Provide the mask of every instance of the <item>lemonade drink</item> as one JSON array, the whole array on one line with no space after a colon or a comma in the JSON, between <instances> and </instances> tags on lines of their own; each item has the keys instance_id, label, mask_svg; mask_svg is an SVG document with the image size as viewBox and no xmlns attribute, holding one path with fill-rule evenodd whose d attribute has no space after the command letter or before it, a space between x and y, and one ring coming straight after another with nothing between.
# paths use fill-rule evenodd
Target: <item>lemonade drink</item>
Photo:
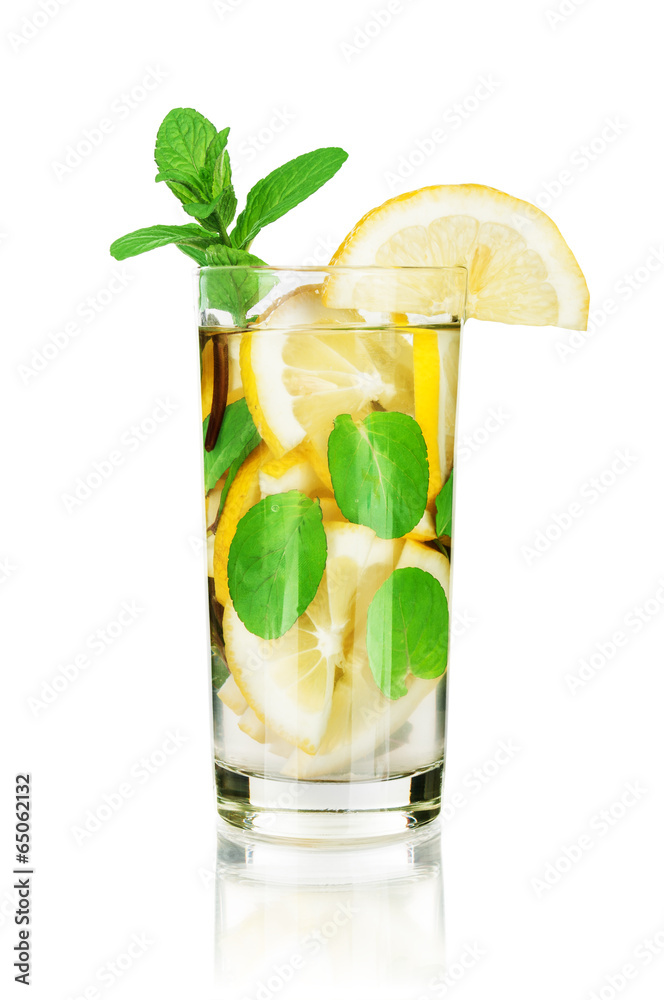
<instances>
[{"instance_id":1,"label":"lemonade drink","mask_svg":"<svg viewBox=\"0 0 664 1000\"><path fill-rule=\"evenodd\" d=\"M383 314L328 306L329 274L279 273L267 305L242 329L211 325L200 327L203 416L206 437L206 503L216 771L220 812L232 822L261 828L251 782L271 782L276 797L297 780L299 828L304 814L328 813L320 786L355 786L359 802L363 787L375 812L376 793L368 795L371 784L387 794L386 780L401 783L399 810L411 810L407 825L437 810L443 754L452 526L444 518L445 503L451 503L457 376L466 273L457 268L447 278L449 311L412 323L404 312L386 310ZM241 436L250 430L240 459L215 480L215 453L225 448L224 440L209 441L209 424L223 426L233 420ZM404 290L387 269L380 271L388 306L404 305ZM426 786L424 802L413 801L404 791L417 774ZM221 425L217 411L219 392L227 392ZM281 532L301 539L289 548L282 545ZM281 577L275 567L275 549L288 570Z\"/></svg>"}]
</instances>

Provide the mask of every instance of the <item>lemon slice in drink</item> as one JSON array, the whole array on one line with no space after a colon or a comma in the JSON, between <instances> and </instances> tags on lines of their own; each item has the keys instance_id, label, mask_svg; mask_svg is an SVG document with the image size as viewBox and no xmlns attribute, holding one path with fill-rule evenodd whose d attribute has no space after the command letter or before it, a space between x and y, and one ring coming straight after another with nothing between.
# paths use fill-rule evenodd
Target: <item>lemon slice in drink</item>
<instances>
[{"instance_id":1,"label":"lemon slice in drink","mask_svg":"<svg viewBox=\"0 0 664 1000\"><path fill-rule=\"evenodd\" d=\"M270 452L264 444L260 444L245 460L240 467L229 489L221 514L215 535L213 555L213 568L216 600L225 605L230 601L227 568L230 546L241 517L256 503L260 500L259 469L268 458Z\"/></svg>"},{"instance_id":2,"label":"lemon slice in drink","mask_svg":"<svg viewBox=\"0 0 664 1000\"><path fill-rule=\"evenodd\" d=\"M369 666L366 648L366 610L377 588L367 588L360 596L355 618L356 624L353 647L344 672L335 684L327 729L319 750L314 757L296 750L284 766L283 773L288 776L308 779L352 773L353 764L372 754L379 755L385 748L389 739L410 717L419 705L438 685L440 678L426 679L410 676L405 680L409 692L400 699L390 700L377 687ZM449 595L450 571L449 561L443 553L412 540L405 540L395 568L416 567L432 574Z\"/></svg>"},{"instance_id":3,"label":"lemon slice in drink","mask_svg":"<svg viewBox=\"0 0 664 1000\"><path fill-rule=\"evenodd\" d=\"M326 310L322 303L320 286L307 286L287 295L262 319L261 328L243 335L240 351L240 367L248 405L257 428L275 456L279 458L306 440L313 445L317 472L324 480L328 478L326 461L327 441L336 416L346 412L361 420L378 403L378 408L403 409L399 394L402 364L397 376L401 355L410 346L404 341L399 344L393 331L386 331L385 337L356 329L363 319L353 310ZM330 324L339 326L338 331L329 329ZM410 392L412 408L412 374Z\"/></svg>"},{"instance_id":4,"label":"lemon slice in drink","mask_svg":"<svg viewBox=\"0 0 664 1000\"><path fill-rule=\"evenodd\" d=\"M331 492L318 475L311 461L312 456L309 448L304 444L280 458L273 459L261 467L259 474L259 483L261 498L270 495L295 489L312 497L329 497Z\"/></svg>"},{"instance_id":5,"label":"lemon slice in drink","mask_svg":"<svg viewBox=\"0 0 664 1000\"><path fill-rule=\"evenodd\" d=\"M586 282L577 262L553 221L537 207L489 187L472 184L429 186L394 198L369 212L357 224L332 257L331 264L347 266L462 267L467 268L467 317L526 325L552 325L585 331L587 325L589 298ZM381 287L380 281L341 272L328 278L323 297L326 305L336 308L381 309L388 300L397 311L393 288ZM420 272L410 276L406 270L400 275L398 292L402 311L430 315L448 312L450 274Z\"/></svg>"},{"instance_id":6,"label":"lemon slice in drink","mask_svg":"<svg viewBox=\"0 0 664 1000\"><path fill-rule=\"evenodd\" d=\"M413 335L413 358L415 418L421 427L427 448L429 468L428 502L432 501L437 495L449 475L453 465L460 338L459 328L450 327L436 331L415 331Z\"/></svg>"},{"instance_id":7,"label":"lemon slice in drink","mask_svg":"<svg viewBox=\"0 0 664 1000\"><path fill-rule=\"evenodd\" d=\"M326 568L316 597L294 626L277 640L263 640L247 630L230 603L224 610L224 636L228 666L240 692L257 717L272 732L309 755L317 753L329 724L335 687L349 667L349 658L365 627L366 609L374 593L395 568L403 546L403 542L378 539L371 530L363 526L342 522L331 522L325 525L328 547Z\"/></svg>"},{"instance_id":8,"label":"lemon slice in drink","mask_svg":"<svg viewBox=\"0 0 664 1000\"><path fill-rule=\"evenodd\" d=\"M248 707L246 701L242 695L233 677L229 676L224 682L217 694L222 703L237 715L241 716Z\"/></svg>"}]
</instances>

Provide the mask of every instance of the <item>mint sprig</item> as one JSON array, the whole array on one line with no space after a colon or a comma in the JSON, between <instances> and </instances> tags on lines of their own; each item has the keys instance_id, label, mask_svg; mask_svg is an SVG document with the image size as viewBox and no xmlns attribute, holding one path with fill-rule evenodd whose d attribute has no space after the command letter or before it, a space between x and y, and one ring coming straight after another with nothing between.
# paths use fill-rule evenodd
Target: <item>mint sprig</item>
<instances>
[{"instance_id":1,"label":"mint sprig","mask_svg":"<svg viewBox=\"0 0 664 1000\"><path fill-rule=\"evenodd\" d=\"M251 189L231 235L229 231L237 212L237 200L233 186L231 165L227 147L229 127L218 131L208 119L192 108L177 108L169 112L159 127L155 149L158 182L165 182L178 199L187 215L196 219L199 225L148 227L123 236L111 245L111 255L120 260L172 243L200 265L238 265L264 266L260 258L250 257L220 260L216 251L224 247L238 251L246 251L260 230L309 197L335 174L347 157L345 151L336 147L325 147L299 156L273 171ZM242 306L233 315L240 321L244 310L249 307L241 294L236 303Z\"/></svg>"}]
</instances>

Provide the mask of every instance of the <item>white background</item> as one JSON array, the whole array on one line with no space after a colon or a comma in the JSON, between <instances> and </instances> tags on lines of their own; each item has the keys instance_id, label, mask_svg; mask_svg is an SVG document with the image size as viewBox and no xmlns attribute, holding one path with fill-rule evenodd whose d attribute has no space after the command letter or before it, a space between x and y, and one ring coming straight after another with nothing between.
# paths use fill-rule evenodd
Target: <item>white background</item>
<instances>
[{"instance_id":1,"label":"white background","mask_svg":"<svg viewBox=\"0 0 664 1000\"><path fill-rule=\"evenodd\" d=\"M230 132L240 194L275 166L318 145L342 144L350 159L327 188L260 236L255 251L274 264L326 258L362 213L395 193L432 183L483 182L545 206L574 250L590 285L593 333L565 354L568 332L469 322L465 336L459 433L469 456L458 461L455 606L469 621L453 652L447 793L449 816L442 835L448 959L476 941L485 954L451 991L457 998L654 998L664 984L662 647L664 544L662 509L662 364L661 35L648 0L400 1L375 29L387 1L231 0L177 3L160 0L43 0L51 17L34 0L12 0L2 8L3 170L0 255L2 286L0 601L3 661L0 904L0 979L11 982L13 830L10 811L15 773L30 770L34 785L34 998L77 998L94 985L105 998L211 996L215 847L205 635L197 370L191 267L172 247L116 266L107 253L112 239L141 225L186 221L170 192L154 182L153 145L158 123L173 106L193 106ZM84 503L68 512L63 497L119 446L126 460ZM78 844L75 828L127 782L131 795L101 829ZM89 664L48 706L36 713L33 702L76 655L88 652ZM142 609L102 655L90 650L89 635L113 622L125 601ZM98 970L125 951L134 933L152 942L123 975L106 987ZM163 399L176 406L135 451L120 442ZM520 749L477 793L467 777L476 766L486 774L502 739ZM99 145L64 171L58 164L104 118L112 123ZM142 764L175 730L187 739L146 781ZM44 364L34 360L69 323L79 331ZM595 652L596 673L573 693L568 679ZM619 991L605 981L628 962L637 972ZM591 844L574 864L558 861L586 833ZM647 962L634 951L658 934L661 955ZM627 639L611 658L596 651L617 630ZM576 501L582 512L565 531L551 526ZM618 805L630 781L645 789L628 809ZM528 557L539 531L555 538L542 553ZM568 870L546 889L536 883L555 865ZM126 282L108 304L105 290L118 271ZM593 502L587 483L603 473L606 488ZM632 455L622 473L610 473L617 451ZM630 615L652 601L638 632ZM608 807L613 818L606 834L596 816ZM400 940L398 912L389 939ZM437 127L446 140L427 141Z\"/></svg>"}]
</instances>

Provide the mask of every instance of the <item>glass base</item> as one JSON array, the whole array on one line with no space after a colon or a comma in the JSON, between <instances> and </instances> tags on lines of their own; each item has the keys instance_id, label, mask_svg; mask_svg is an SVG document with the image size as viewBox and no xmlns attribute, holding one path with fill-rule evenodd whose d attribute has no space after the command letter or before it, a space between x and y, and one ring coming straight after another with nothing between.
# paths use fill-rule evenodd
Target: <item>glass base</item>
<instances>
[{"instance_id":1,"label":"glass base","mask_svg":"<svg viewBox=\"0 0 664 1000\"><path fill-rule=\"evenodd\" d=\"M398 835L431 822L440 813L443 773L443 764L439 763L419 772L371 781L290 781L286 779L270 779L232 769L217 762L215 766L218 813L227 823L261 837L298 842L362 841Z\"/></svg>"}]
</instances>

